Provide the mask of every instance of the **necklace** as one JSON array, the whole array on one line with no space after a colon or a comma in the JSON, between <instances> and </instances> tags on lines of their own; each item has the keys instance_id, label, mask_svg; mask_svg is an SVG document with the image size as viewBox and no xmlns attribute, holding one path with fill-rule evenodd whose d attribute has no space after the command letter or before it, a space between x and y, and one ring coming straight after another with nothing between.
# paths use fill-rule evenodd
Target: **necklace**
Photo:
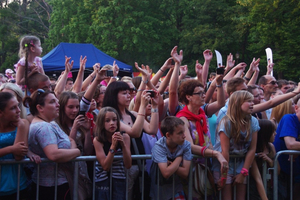
<instances>
[{"instance_id":1,"label":"necklace","mask_svg":"<svg viewBox=\"0 0 300 200\"><path fill-rule=\"evenodd\" d=\"M39 116L35 116L38 118L46 122L49 122L47 121L41 117Z\"/></svg>"}]
</instances>

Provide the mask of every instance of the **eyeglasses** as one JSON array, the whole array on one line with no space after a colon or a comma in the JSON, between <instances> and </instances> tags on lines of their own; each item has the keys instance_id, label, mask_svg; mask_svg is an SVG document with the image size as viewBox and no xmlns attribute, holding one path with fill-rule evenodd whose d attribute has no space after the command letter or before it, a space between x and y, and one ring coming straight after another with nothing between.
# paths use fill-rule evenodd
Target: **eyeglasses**
<instances>
[{"instance_id":1,"label":"eyeglasses","mask_svg":"<svg viewBox=\"0 0 300 200\"><path fill-rule=\"evenodd\" d=\"M193 93L193 95L195 95L204 96L205 94L204 90L203 92Z\"/></svg>"},{"instance_id":2,"label":"eyeglasses","mask_svg":"<svg viewBox=\"0 0 300 200\"><path fill-rule=\"evenodd\" d=\"M275 85L277 84L278 86L278 82L276 81L272 81L266 84L270 84Z\"/></svg>"}]
</instances>

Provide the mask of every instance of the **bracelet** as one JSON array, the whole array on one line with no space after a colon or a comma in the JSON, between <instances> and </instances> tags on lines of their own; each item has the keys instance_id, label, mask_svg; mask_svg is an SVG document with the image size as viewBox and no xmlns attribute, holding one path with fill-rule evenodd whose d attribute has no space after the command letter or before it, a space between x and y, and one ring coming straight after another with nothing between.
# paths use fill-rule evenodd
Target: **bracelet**
<instances>
[{"instance_id":1,"label":"bracelet","mask_svg":"<svg viewBox=\"0 0 300 200\"><path fill-rule=\"evenodd\" d=\"M219 88L223 86L223 82L219 85L215 84L217 85L215 86Z\"/></svg>"},{"instance_id":2,"label":"bracelet","mask_svg":"<svg viewBox=\"0 0 300 200\"><path fill-rule=\"evenodd\" d=\"M114 78L117 79L117 76L113 76L110 78Z\"/></svg>"},{"instance_id":3,"label":"bracelet","mask_svg":"<svg viewBox=\"0 0 300 200\"><path fill-rule=\"evenodd\" d=\"M136 115L140 115L145 117L145 114L139 113Z\"/></svg>"},{"instance_id":4,"label":"bracelet","mask_svg":"<svg viewBox=\"0 0 300 200\"><path fill-rule=\"evenodd\" d=\"M208 147L203 147L201 150L201 154L204 158L204 153L207 148Z\"/></svg>"},{"instance_id":5,"label":"bracelet","mask_svg":"<svg viewBox=\"0 0 300 200\"><path fill-rule=\"evenodd\" d=\"M163 72L164 73L166 71L164 71L160 68L159 70Z\"/></svg>"},{"instance_id":6,"label":"bracelet","mask_svg":"<svg viewBox=\"0 0 300 200\"><path fill-rule=\"evenodd\" d=\"M250 78L247 78L245 75L243 78L248 81L250 81Z\"/></svg>"},{"instance_id":7,"label":"bracelet","mask_svg":"<svg viewBox=\"0 0 300 200\"><path fill-rule=\"evenodd\" d=\"M246 177L247 175L248 177L248 170L246 168L242 168L241 173L242 175Z\"/></svg>"},{"instance_id":8,"label":"bracelet","mask_svg":"<svg viewBox=\"0 0 300 200\"><path fill-rule=\"evenodd\" d=\"M142 83L143 81L146 85L149 81L148 78L146 81L142 80Z\"/></svg>"},{"instance_id":9,"label":"bracelet","mask_svg":"<svg viewBox=\"0 0 300 200\"><path fill-rule=\"evenodd\" d=\"M138 89L137 92L140 92L141 90L141 92L145 90L143 89Z\"/></svg>"},{"instance_id":10,"label":"bracelet","mask_svg":"<svg viewBox=\"0 0 300 200\"><path fill-rule=\"evenodd\" d=\"M152 108L151 111L151 113L158 113L158 108Z\"/></svg>"}]
</instances>

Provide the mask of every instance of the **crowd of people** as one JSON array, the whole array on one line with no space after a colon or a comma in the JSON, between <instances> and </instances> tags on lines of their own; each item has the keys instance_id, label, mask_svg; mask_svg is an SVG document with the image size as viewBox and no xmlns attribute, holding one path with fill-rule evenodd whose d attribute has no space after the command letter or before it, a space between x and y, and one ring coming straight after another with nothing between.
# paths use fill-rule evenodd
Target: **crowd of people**
<instances>
[{"instance_id":1,"label":"crowd of people","mask_svg":"<svg viewBox=\"0 0 300 200\"><path fill-rule=\"evenodd\" d=\"M276 152L283 150L300 150L299 136L300 132L300 86L293 81L277 80L271 74L274 63L268 63L267 74L259 77L259 69L260 59L254 58L246 72L247 63L242 62L235 65L232 54L228 55L224 72L209 74L209 66L214 54L209 50L205 50L203 54L205 62L202 66L197 60L195 66L196 78L188 76L188 69L186 65L181 65L183 58L183 50L178 51L177 46L172 49L170 56L156 73L152 77L152 71L148 65L135 63L135 67L142 75L138 77L118 77L119 69L116 62L101 67L100 63L94 63L93 72L84 78L85 65L88 55L80 58L80 68L74 81L72 76L73 58L65 56L65 69L57 79L45 75L41 58L42 50L40 39L35 36L24 36L20 42L19 60L15 66L16 75L10 68L0 76L0 160L9 159L21 160L28 157L35 165L23 165L19 175L17 165L1 165L0 199L17 199L17 188L21 199L36 199L37 189L40 199L54 199L55 194L59 200L72 199L75 191L80 199L91 199L93 192L96 199L127 199L140 199L143 193L145 199L171 200L174 192L175 199L188 199L188 174L193 173L192 199L204 199L205 193L199 187L199 167L205 167L213 178L212 192L206 193L211 200L221 191L222 200L231 200L234 194L238 200L246 199L248 178L250 186L249 194L251 199L272 199L271 184L265 192L262 181L262 169L265 162L272 169ZM287 154L279 158L279 199L289 199L288 185L290 175L290 159ZM74 190L74 162L70 162L77 156L96 155L96 165L89 161L78 161L78 189ZM300 157L294 157L293 197L298 200L297 190L300 186ZM146 160L145 171L140 160L133 160L131 156L152 154L152 160ZM141 176L145 177L144 191L141 192L142 185ZM124 159L114 159L114 155L121 155ZM40 162L44 157L53 162ZM91 185L95 180L95 192ZM193 162L193 171L189 170Z\"/></svg>"}]
</instances>

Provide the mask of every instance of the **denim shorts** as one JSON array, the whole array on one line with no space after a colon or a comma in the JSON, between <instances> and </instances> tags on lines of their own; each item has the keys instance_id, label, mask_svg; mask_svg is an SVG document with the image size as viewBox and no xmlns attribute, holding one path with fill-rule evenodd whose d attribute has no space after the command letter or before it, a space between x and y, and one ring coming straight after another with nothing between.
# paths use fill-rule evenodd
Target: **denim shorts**
<instances>
[{"instance_id":1,"label":"denim shorts","mask_svg":"<svg viewBox=\"0 0 300 200\"><path fill-rule=\"evenodd\" d=\"M126 198L126 179L118 179L112 178L112 199L115 200L125 200ZM100 182L96 182L95 185L95 199L108 200L110 200L110 181L108 177L106 180Z\"/></svg>"}]
</instances>

